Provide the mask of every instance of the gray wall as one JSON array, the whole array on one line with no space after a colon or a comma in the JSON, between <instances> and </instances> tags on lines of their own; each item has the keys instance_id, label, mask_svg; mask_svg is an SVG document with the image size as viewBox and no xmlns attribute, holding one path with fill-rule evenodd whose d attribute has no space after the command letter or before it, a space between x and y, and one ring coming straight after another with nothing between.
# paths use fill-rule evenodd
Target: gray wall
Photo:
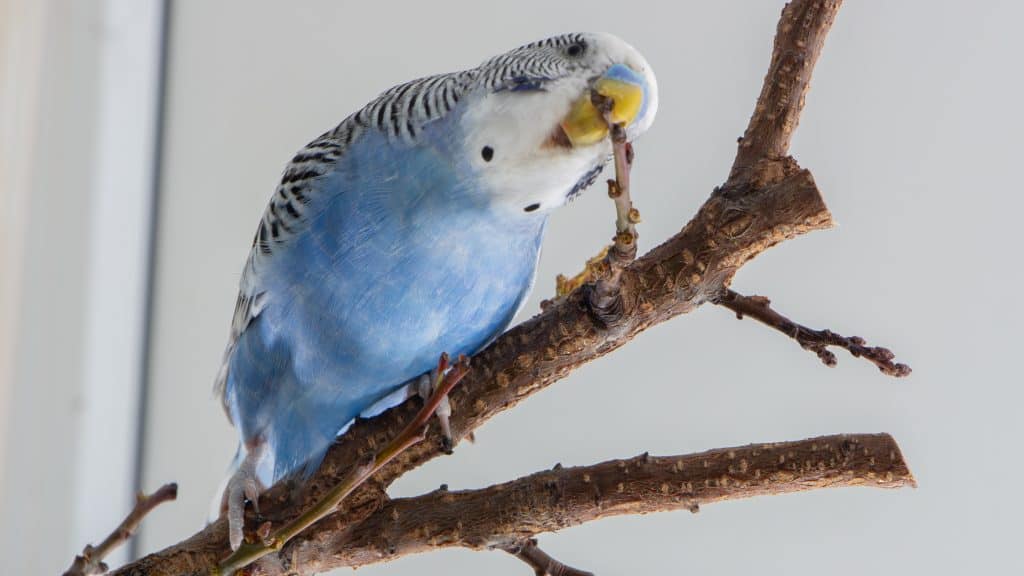
<instances>
[{"instance_id":1,"label":"gray wall","mask_svg":"<svg viewBox=\"0 0 1024 576\"><path fill-rule=\"evenodd\" d=\"M792 151L813 172L840 226L775 248L743 269L734 285L741 291L771 295L777 306L805 323L860 335L892 348L916 370L905 382L885 378L869 365L840 354L840 367L830 370L782 336L711 306L646 332L622 350L589 365L480 429L476 445L467 445L399 481L393 494L412 495L447 483L454 489L488 485L559 463L575 465L644 452L667 454L841 432L891 431L901 444L921 487L913 491L836 490L707 506L698 516L682 513L611 519L541 538L555 557L602 574L673 572L724 574L758 571L793 574L1020 572L1024 564L1014 548L1019 541L1021 401L1018 366L1022 276L1014 233L1023 204L1017 167L1020 153L1024 3L847 2L827 43ZM569 30L611 30L640 48L658 73L663 105L653 129L639 144L634 184L644 250L677 231L725 175L760 87L781 2L426 2L418 3L197 1L174 2L163 192L160 204L154 345L145 470L147 487L172 479L182 484L180 501L159 511L144 527L143 551L174 543L200 527L236 441L210 390L225 340L241 265L263 206L290 154L385 88L413 77L465 67L526 41ZM523 314L534 314L558 272L573 271L610 236L613 208L598 188L555 217L547 240L536 293ZM524 574L525 567L502 554L455 550L404 559L359 573ZM51 370L76 371L75 357ZM19 435L39 425L13 421Z\"/></svg>"},{"instance_id":2,"label":"gray wall","mask_svg":"<svg viewBox=\"0 0 1024 576\"><path fill-rule=\"evenodd\" d=\"M88 243L69 240L89 237L88 220L81 218L95 194L86 186L73 196L65 192L77 182L91 178L90 136L97 122L93 116L98 52L94 46L82 50L87 32L70 24L72 17L85 18L97 3L85 2L69 7L69 18L45 17L39 25L49 27L55 32L41 43L38 102L41 112L34 128L38 142L50 151L45 157L32 159L30 191L23 203L22 237L24 253L18 269L5 273L18 276L23 284L14 321L11 362L10 406L0 427L0 434L6 441L3 492L0 504L3 514L1 545L8 568L31 574L49 566L45 557L54 549L73 550L72 536L68 530L47 531L47 525L58 517L71 524L70 512L75 508L73 485L66 481L65 471L73 471L76 455L74 439L82 415L80 391L84 385L84 346L77 335L85 330L86 296L81 289L88 260ZM75 89L80 98L70 103L60 95ZM56 158L64 170L45 169ZM55 229L63 241L51 242ZM4 195L5 205L15 197Z\"/></svg>"},{"instance_id":3,"label":"gray wall","mask_svg":"<svg viewBox=\"0 0 1024 576\"><path fill-rule=\"evenodd\" d=\"M134 501L144 303L153 178L156 83L160 4L154 0L0 0L0 227L0 519L0 557L4 558L4 574L56 574L87 541L96 542L126 514ZM109 557L113 565L129 557L125 548Z\"/></svg>"}]
</instances>

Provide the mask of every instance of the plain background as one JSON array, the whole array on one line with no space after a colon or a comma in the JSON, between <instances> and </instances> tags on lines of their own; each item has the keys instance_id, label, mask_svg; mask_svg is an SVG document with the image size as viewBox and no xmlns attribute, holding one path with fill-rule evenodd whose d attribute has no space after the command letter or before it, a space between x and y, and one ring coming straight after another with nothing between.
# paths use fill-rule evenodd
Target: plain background
<instances>
[{"instance_id":1,"label":"plain background","mask_svg":"<svg viewBox=\"0 0 1024 576\"><path fill-rule=\"evenodd\" d=\"M453 489L480 487L553 466L585 464L639 453L670 454L843 432L891 432L921 485L915 490L844 489L709 505L695 516L685 512L609 519L539 538L556 559L603 575L652 573L887 574L1019 573L1022 504L1020 324L1024 316L1018 228L1024 204L1021 180L1024 4L1016 2L858 2L844 5L826 44L791 152L815 177L840 227L782 244L743 268L733 285L742 292L769 295L779 310L810 326L826 327L889 347L915 370L908 380L888 379L869 364L839 352L839 366L831 370L783 336L710 306L647 331L620 351L591 363L478 430L477 441L410 474L394 485L393 495L414 495L447 483ZM658 75L662 105L653 128L638 144L633 197L645 220L640 228L642 252L677 231L726 175L764 77L781 2L380 2L236 2L191 0L173 3L158 219L143 483L149 490L172 479L181 485L180 499L149 517L140 538L143 553L169 545L200 529L236 440L210 389L225 343L241 266L265 203L292 153L385 89L413 77L464 68L525 42L567 31L600 30L617 33L644 53ZM76 338L18 341L39 324L62 321L61 294L71 289L25 272L19 293L38 304L9 328L15 359L7 385L8 413L37 415L4 420L3 555L24 573L57 573L82 545L62 533L61 506L35 507L32 502L58 497L29 490L60 464L35 465L48 449L36 432L73 409L59 391ZM574 271L610 237L614 210L599 186L553 218L528 316L552 293L555 274ZM360 574L526 574L528 568L503 553L446 550L361 569ZM47 187L56 204L29 203L28 213L62 213L70 225L26 224L44 245L25 241L21 262L47 261L54 269L82 265L53 246L74 241L75 188ZM62 146L56 161L80 160L74 147Z\"/></svg>"}]
</instances>

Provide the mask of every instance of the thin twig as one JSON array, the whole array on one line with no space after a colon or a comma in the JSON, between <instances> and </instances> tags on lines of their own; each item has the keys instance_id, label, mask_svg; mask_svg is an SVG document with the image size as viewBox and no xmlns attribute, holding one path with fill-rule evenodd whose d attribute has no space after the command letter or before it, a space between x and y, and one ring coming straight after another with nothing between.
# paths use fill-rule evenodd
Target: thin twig
<instances>
[{"instance_id":1,"label":"thin twig","mask_svg":"<svg viewBox=\"0 0 1024 576\"><path fill-rule=\"evenodd\" d=\"M228 576L266 555L279 550L290 540L307 528L334 511L344 499L396 456L423 440L426 435L426 424L439 406L442 400L469 371L469 360L463 354L449 372L449 359L447 354L442 354L438 362L437 373L441 379L439 384L421 409L398 436L374 456L368 456L353 466L344 478L310 509L278 529L271 531L266 527L261 527L260 541L243 544L219 564L214 573Z\"/></svg>"},{"instance_id":2,"label":"thin twig","mask_svg":"<svg viewBox=\"0 0 1024 576\"><path fill-rule=\"evenodd\" d=\"M763 296L746 296L729 289L714 303L734 311L738 319L748 316L785 334L793 339L805 349L814 352L824 364L831 367L837 364L836 355L827 348L836 347L846 349L853 357L861 357L875 364L881 372L893 377L906 377L913 371L908 365L894 362L895 354L886 348L866 346L866 342L863 338L856 336L845 337L828 330L817 330L808 328L793 321L771 308L770 300Z\"/></svg>"},{"instance_id":3,"label":"thin twig","mask_svg":"<svg viewBox=\"0 0 1024 576\"><path fill-rule=\"evenodd\" d=\"M86 545L81 555L76 556L72 564L63 576L89 576L101 574L105 574L109 568L102 560L114 550L125 543L133 534L145 516L162 503L177 499L177 483L167 483L148 496L141 493L137 495L135 504L132 510L120 524L98 546Z\"/></svg>"},{"instance_id":4,"label":"thin twig","mask_svg":"<svg viewBox=\"0 0 1024 576\"><path fill-rule=\"evenodd\" d=\"M531 538L506 548L505 551L521 560L534 569L535 576L594 576L593 573L581 570L568 566L553 558L539 547L536 539Z\"/></svg>"},{"instance_id":5,"label":"thin twig","mask_svg":"<svg viewBox=\"0 0 1024 576\"><path fill-rule=\"evenodd\" d=\"M639 211L633 206L631 198L630 176L634 155L633 147L627 140L624 126L610 120L615 100L592 90L591 99L609 128L609 137L612 144L615 178L607 180L608 196L613 199L616 211L616 229L611 245L605 247L594 257L587 261L583 271L570 278L560 274L556 278L556 299L564 297L583 285L593 284L589 298L592 307L598 316L621 314L621 306L618 300L621 274L636 257L638 233L635 225L641 221ZM548 308L554 301L546 300L541 303L542 310Z\"/></svg>"},{"instance_id":6,"label":"thin twig","mask_svg":"<svg viewBox=\"0 0 1024 576\"><path fill-rule=\"evenodd\" d=\"M609 197L615 201L616 215L616 234L613 247L631 262L635 257L637 232L635 226L640 220L639 212L633 207L631 199L630 177L634 153L632 146L627 140L625 127L621 124L612 122L611 116L614 106L614 100L603 96L595 91L590 95L596 107L602 111L603 117L609 128L609 134L612 145L615 173L615 178L607 180Z\"/></svg>"},{"instance_id":7,"label":"thin twig","mask_svg":"<svg viewBox=\"0 0 1024 576\"><path fill-rule=\"evenodd\" d=\"M607 181L609 197L613 199L616 211L616 229L612 245L607 249L601 265L591 268L594 282L587 294L589 306L596 318L606 325L617 321L624 313L621 292L621 277L624 271L636 258L638 236L635 225L640 221L639 211L633 206L631 198L630 176L634 154L632 146L627 140L624 126L610 120L615 101L594 91L590 96L595 106L599 110L608 126L613 152L615 178Z\"/></svg>"}]
</instances>

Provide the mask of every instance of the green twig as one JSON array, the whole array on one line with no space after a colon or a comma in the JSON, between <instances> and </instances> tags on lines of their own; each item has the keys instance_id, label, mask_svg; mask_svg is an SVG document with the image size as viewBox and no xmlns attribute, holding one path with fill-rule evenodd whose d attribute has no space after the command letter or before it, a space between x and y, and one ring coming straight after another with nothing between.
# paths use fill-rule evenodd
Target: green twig
<instances>
[{"instance_id":1,"label":"green twig","mask_svg":"<svg viewBox=\"0 0 1024 576\"><path fill-rule=\"evenodd\" d=\"M462 355L448 372L448 354L442 354L437 369L439 382L432 394L413 420L380 452L355 465L339 484L334 487L314 506L296 518L271 533L260 542L244 543L221 563L212 573L216 576L227 576L270 553L280 551L288 541L307 528L333 512L344 499L396 456L425 438L427 423L443 399L469 371L469 359Z\"/></svg>"}]
</instances>

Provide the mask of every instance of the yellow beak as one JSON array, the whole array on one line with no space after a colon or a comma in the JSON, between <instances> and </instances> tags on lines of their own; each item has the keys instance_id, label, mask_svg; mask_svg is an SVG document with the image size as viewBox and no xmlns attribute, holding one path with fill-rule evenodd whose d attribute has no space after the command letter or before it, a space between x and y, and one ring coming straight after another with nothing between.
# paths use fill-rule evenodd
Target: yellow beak
<instances>
[{"instance_id":1,"label":"yellow beak","mask_svg":"<svg viewBox=\"0 0 1024 576\"><path fill-rule=\"evenodd\" d=\"M601 113L594 105L589 93L578 99L561 123L562 129L573 146L584 146L599 142L607 136L609 128ZM627 126L634 121L642 108L643 100L643 90L641 86L615 78L604 76L593 85L596 92L612 100L613 106L609 117L613 123L620 123Z\"/></svg>"}]
</instances>

